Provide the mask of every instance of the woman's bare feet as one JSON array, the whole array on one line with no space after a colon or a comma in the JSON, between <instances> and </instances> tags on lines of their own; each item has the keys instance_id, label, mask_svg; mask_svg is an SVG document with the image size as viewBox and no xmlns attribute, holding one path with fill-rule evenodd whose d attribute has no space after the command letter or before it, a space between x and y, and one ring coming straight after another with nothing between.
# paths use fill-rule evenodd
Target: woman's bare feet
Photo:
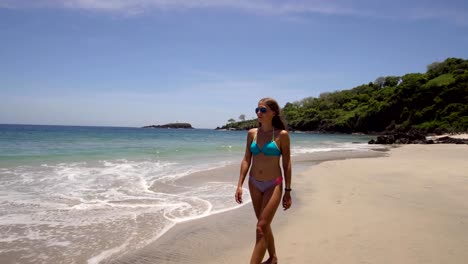
<instances>
[{"instance_id":1,"label":"woman's bare feet","mask_svg":"<svg viewBox=\"0 0 468 264\"><path fill-rule=\"evenodd\" d=\"M277 264L278 262L277 258L275 255L274 257L271 257L266 261L261 264Z\"/></svg>"}]
</instances>

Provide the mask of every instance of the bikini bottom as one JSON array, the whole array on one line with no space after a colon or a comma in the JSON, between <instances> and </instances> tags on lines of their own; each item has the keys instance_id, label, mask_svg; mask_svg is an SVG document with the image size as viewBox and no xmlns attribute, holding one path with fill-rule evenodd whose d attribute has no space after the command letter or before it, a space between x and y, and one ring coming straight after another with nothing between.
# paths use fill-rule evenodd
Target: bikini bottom
<instances>
[{"instance_id":1,"label":"bikini bottom","mask_svg":"<svg viewBox=\"0 0 468 264\"><path fill-rule=\"evenodd\" d=\"M254 185L259 191L263 193L267 191L277 185L280 185L282 182L283 181L282 176L279 176L275 179L267 181L259 181L257 180L252 176L249 177L250 182L254 184Z\"/></svg>"}]
</instances>

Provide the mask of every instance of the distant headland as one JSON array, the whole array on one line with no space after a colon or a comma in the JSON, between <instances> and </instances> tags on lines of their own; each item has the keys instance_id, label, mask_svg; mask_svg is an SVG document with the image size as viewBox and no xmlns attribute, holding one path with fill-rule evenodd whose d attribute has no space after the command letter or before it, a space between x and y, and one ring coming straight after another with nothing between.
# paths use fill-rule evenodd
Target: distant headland
<instances>
[{"instance_id":1,"label":"distant headland","mask_svg":"<svg viewBox=\"0 0 468 264\"><path fill-rule=\"evenodd\" d=\"M377 78L372 82L362 84L351 89L338 91L321 93L318 97L307 97L301 100L293 102L287 102L282 109L282 114L290 130L308 132L331 133L352 133L392 135L391 139L380 139L385 142L393 140L403 142L421 141L425 140L424 136L463 133L468 133L468 60L459 58L448 58L444 61L430 63L425 73L408 73L401 76L382 76ZM231 130L246 130L259 126L256 118L246 121L243 113L237 122L233 117L229 119L227 124L218 129ZM408 134L403 137L402 133Z\"/></svg>"},{"instance_id":2,"label":"distant headland","mask_svg":"<svg viewBox=\"0 0 468 264\"><path fill-rule=\"evenodd\" d=\"M144 126L141 128L168 128L185 129L193 129L192 125L189 123L168 123L170 124L160 125L154 125Z\"/></svg>"}]
</instances>

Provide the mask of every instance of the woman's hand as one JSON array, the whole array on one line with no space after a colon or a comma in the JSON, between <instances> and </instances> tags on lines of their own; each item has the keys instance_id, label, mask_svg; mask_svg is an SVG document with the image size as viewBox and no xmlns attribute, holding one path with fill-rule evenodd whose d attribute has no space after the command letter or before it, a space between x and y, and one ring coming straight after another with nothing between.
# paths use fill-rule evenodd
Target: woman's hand
<instances>
[{"instance_id":1,"label":"woman's hand","mask_svg":"<svg viewBox=\"0 0 468 264\"><path fill-rule=\"evenodd\" d=\"M290 208L292 203L292 200L290 195L290 191L285 191L284 195L283 196L283 206L284 210L286 210Z\"/></svg>"},{"instance_id":2,"label":"woman's hand","mask_svg":"<svg viewBox=\"0 0 468 264\"><path fill-rule=\"evenodd\" d=\"M237 203L240 204L242 203L242 187L238 187L236 192L235 194L235 198Z\"/></svg>"}]
</instances>

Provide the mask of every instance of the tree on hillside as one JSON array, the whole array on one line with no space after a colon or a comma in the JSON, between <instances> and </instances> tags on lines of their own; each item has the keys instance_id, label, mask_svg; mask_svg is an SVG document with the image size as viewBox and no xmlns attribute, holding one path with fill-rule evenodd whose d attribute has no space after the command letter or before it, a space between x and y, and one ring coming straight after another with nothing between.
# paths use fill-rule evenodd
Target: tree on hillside
<instances>
[{"instance_id":1,"label":"tree on hillside","mask_svg":"<svg viewBox=\"0 0 468 264\"><path fill-rule=\"evenodd\" d=\"M382 77L378 77L374 82L374 84L381 88L383 88L385 84L385 77L381 76Z\"/></svg>"},{"instance_id":2,"label":"tree on hillside","mask_svg":"<svg viewBox=\"0 0 468 264\"><path fill-rule=\"evenodd\" d=\"M384 87L392 87L396 86L399 82L401 78L400 76L389 76L385 77Z\"/></svg>"},{"instance_id":3,"label":"tree on hillside","mask_svg":"<svg viewBox=\"0 0 468 264\"><path fill-rule=\"evenodd\" d=\"M401 81L401 77L399 76L385 76L387 77L382 76L380 77L378 77L373 83L375 85L376 85L381 88L386 87L390 87L397 86ZM368 85L369 87L372 83L369 83Z\"/></svg>"},{"instance_id":4,"label":"tree on hillside","mask_svg":"<svg viewBox=\"0 0 468 264\"><path fill-rule=\"evenodd\" d=\"M430 71L435 69L442 63L440 62L434 62L430 64L427 66L427 71Z\"/></svg>"},{"instance_id":5,"label":"tree on hillside","mask_svg":"<svg viewBox=\"0 0 468 264\"><path fill-rule=\"evenodd\" d=\"M319 98L322 99L328 98L331 94L331 92L322 92L321 94L320 92Z\"/></svg>"}]
</instances>

